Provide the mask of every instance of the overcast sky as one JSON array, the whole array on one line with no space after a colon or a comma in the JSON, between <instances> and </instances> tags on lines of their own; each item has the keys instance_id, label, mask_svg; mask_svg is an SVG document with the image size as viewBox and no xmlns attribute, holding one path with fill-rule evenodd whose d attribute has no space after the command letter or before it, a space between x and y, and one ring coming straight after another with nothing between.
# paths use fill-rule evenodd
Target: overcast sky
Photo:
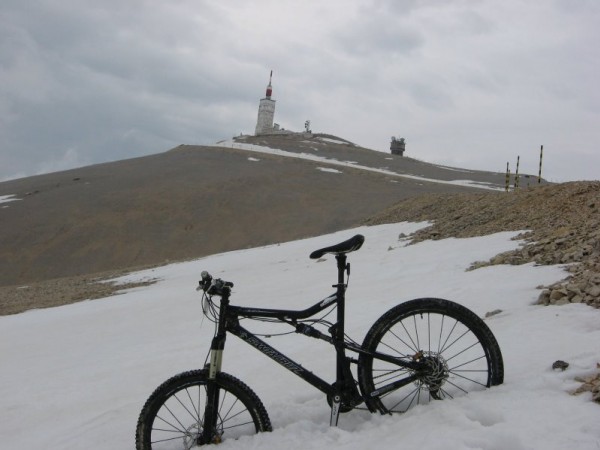
<instances>
[{"instance_id":1,"label":"overcast sky","mask_svg":"<svg viewBox=\"0 0 600 450\"><path fill-rule=\"evenodd\" d=\"M405 137L408 156L431 162L476 169L504 171L509 160L512 171L520 154L522 172L537 173L540 145L544 144L544 176L553 181L600 179L600 1L596 0L273 0L167 1L119 0L2 0L0 7L0 180L161 152L180 144L209 144L242 133L254 133L259 99L264 96L269 73L273 69L273 98L277 100L275 122L288 129L301 131L309 118L314 132L328 132L374 150L389 151L390 136Z\"/></svg>"}]
</instances>

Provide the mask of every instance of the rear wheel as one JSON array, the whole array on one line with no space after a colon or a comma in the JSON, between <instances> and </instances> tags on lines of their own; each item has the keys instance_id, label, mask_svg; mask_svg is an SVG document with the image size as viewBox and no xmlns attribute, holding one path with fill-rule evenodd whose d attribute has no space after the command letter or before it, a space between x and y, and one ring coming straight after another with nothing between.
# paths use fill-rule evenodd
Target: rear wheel
<instances>
[{"instance_id":1,"label":"rear wheel","mask_svg":"<svg viewBox=\"0 0 600 450\"><path fill-rule=\"evenodd\" d=\"M418 373L364 354L359 356L358 373L359 384L370 411L393 412L404 412L414 405L427 403L432 399L440 400L462 395L472 391L483 389L503 383L503 361L499 346L491 331L483 321L470 310L456 303L441 299L425 298L403 303L393 308L378 319L368 332L363 343L363 349L405 359L425 362L426 369ZM395 381L415 375L415 380L404 386L382 395L371 398L369 394Z\"/></svg>"},{"instance_id":2,"label":"rear wheel","mask_svg":"<svg viewBox=\"0 0 600 450\"><path fill-rule=\"evenodd\" d=\"M204 415L207 399L208 372L204 370L197 370L176 375L157 388L144 405L138 421L136 433L136 449L141 450L191 449L200 446L203 429ZM218 415L216 428L213 434L213 443L219 443L225 439L234 439L244 435L254 434L258 432L271 431L271 424L267 413L261 401L249 387L233 376L223 373L218 373L216 379L219 395Z\"/></svg>"}]
</instances>

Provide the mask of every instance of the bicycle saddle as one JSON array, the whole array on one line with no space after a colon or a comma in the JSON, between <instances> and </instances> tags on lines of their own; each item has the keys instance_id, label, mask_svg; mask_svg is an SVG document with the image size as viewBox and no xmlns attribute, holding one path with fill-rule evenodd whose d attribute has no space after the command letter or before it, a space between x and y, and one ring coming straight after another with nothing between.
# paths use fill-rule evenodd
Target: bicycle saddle
<instances>
[{"instance_id":1,"label":"bicycle saddle","mask_svg":"<svg viewBox=\"0 0 600 450\"><path fill-rule=\"evenodd\" d=\"M326 253L335 254L343 254L351 252L360 249L364 242L365 238L363 235L358 234L351 238L338 244L320 249L315 251L310 254L310 259L317 259L321 257Z\"/></svg>"}]
</instances>

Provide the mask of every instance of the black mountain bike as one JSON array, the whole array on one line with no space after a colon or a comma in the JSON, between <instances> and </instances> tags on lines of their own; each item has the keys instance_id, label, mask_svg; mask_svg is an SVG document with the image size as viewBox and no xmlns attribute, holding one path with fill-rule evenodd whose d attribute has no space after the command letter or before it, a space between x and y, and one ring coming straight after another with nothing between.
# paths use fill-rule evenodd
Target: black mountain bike
<instances>
[{"instance_id":1,"label":"black mountain bike","mask_svg":"<svg viewBox=\"0 0 600 450\"><path fill-rule=\"evenodd\" d=\"M233 283L214 278L202 271L199 289L203 291L203 313L216 323L210 351L210 362L202 369L178 374L160 385L145 403L138 420L136 435L137 449L188 449L198 446L220 443L224 439L271 430L271 423L263 403L245 383L220 370L227 332L237 336L325 394L331 409L330 425L337 426L339 414L360 408L384 414L403 412L416 404L449 398L503 383L503 362L499 345L487 325L469 309L451 301L433 298L421 298L400 304L386 312L373 324L360 345L345 335L344 327L345 293L350 272L346 254L360 248L365 240L361 234L348 240L313 252L309 258L318 259L327 254L336 255L338 274L336 292L305 310L286 310L243 307L230 305L230 296ZM327 342L334 347L336 356L336 380L332 383L327 382L277 350L240 325L240 319L252 319L289 324L297 333ZM324 316L313 318L320 313L337 309L336 323L327 322ZM213 299L214 295L220 297L218 305Z\"/></svg>"}]
</instances>

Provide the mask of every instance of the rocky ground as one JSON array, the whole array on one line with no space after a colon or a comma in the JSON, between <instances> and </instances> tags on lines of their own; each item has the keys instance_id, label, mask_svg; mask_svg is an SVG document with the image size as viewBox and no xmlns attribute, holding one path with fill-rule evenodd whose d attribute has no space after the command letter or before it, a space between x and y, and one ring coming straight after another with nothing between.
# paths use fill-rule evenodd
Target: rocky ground
<instances>
[{"instance_id":1,"label":"rocky ground","mask_svg":"<svg viewBox=\"0 0 600 450\"><path fill-rule=\"evenodd\" d=\"M125 289L152 284L153 280L136 283L128 283L118 284L111 280L117 277L122 276L136 269L104 272L88 275L53 279L16 286L0 286L0 315L17 314L31 309L52 307L64 305L86 300L90 300L112 296ZM144 267L139 267L140 271Z\"/></svg>"},{"instance_id":2,"label":"rocky ground","mask_svg":"<svg viewBox=\"0 0 600 450\"><path fill-rule=\"evenodd\" d=\"M600 308L600 181L588 182L575 182L520 189L514 192L502 193L439 195L427 195L401 202L367 221L369 225L402 221L414 221L429 220L434 222L432 226L415 233L413 242L451 237L461 238L485 235L496 232L526 230L518 237L525 240L525 244L517 250L497 255L489 261L474 263L472 268L493 264L521 264L531 262L542 265L557 264L568 264L569 277L542 290L539 299L540 304L584 303Z\"/></svg>"}]
</instances>

